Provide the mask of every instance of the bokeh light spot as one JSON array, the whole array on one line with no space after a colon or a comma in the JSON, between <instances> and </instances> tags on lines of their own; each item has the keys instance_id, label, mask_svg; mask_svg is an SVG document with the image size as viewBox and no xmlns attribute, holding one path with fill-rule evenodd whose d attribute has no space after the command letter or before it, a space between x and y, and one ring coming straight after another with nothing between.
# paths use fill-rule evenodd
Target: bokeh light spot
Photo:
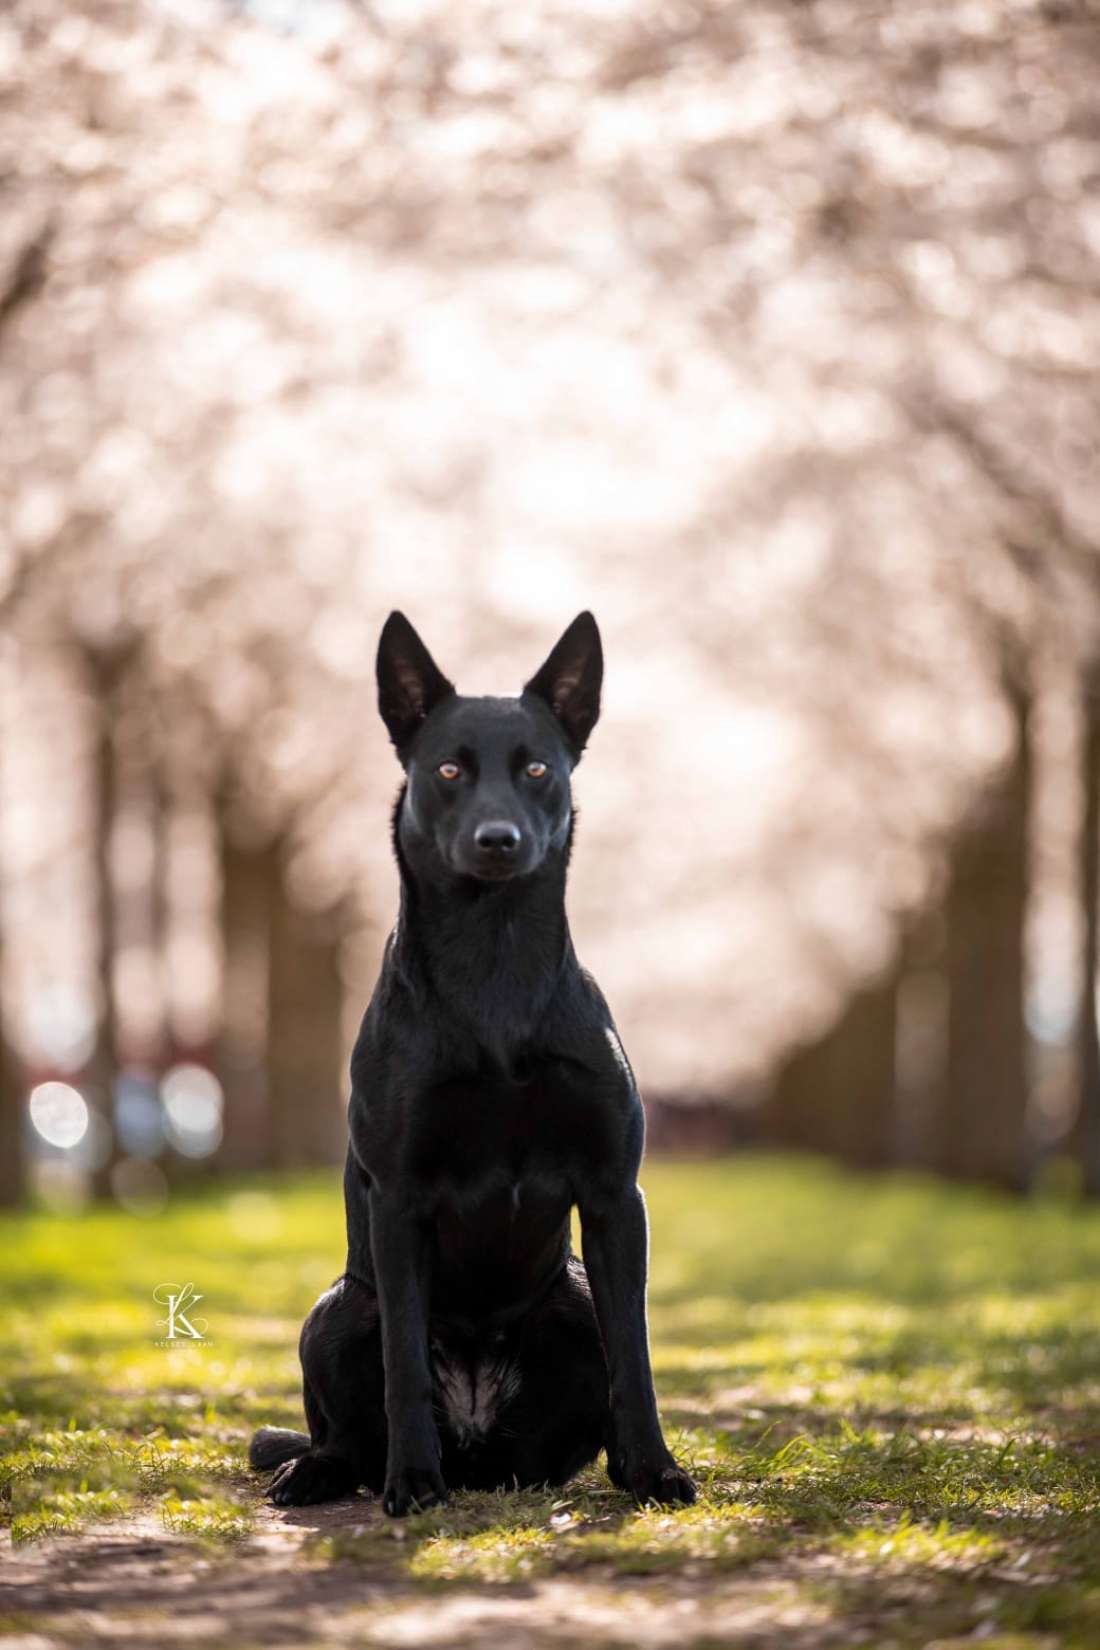
<instances>
[{"instance_id":1,"label":"bokeh light spot","mask_svg":"<svg viewBox=\"0 0 1100 1650\"><path fill-rule=\"evenodd\" d=\"M58 1081L49 1081L34 1087L29 1098L29 1110L32 1123L39 1136L50 1145L66 1150L73 1148L84 1138L89 1126L89 1111L83 1096L71 1085Z\"/></svg>"},{"instance_id":2,"label":"bokeh light spot","mask_svg":"<svg viewBox=\"0 0 1100 1650\"><path fill-rule=\"evenodd\" d=\"M172 1068L164 1077L161 1090L169 1138L172 1144L182 1155L194 1158L207 1157L215 1151L222 1138L224 1099L222 1087L217 1078L205 1068L196 1064L186 1063Z\"/></svg>"}]
</instances>

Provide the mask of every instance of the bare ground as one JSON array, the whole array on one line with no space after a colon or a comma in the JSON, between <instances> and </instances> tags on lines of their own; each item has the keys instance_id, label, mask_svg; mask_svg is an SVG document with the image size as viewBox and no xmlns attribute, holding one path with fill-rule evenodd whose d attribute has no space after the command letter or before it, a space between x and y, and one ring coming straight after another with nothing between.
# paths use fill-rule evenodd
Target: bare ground
<instances>
[{"instance_id":1,"label":"bare ground","mask_svg":"<svg viewBox=\"0 0 1100 1650\"><path fill-rule=\"evenodd\" d=\"M558 1645L723 1646L825 1646L868 1642L872 1626L808 1601L803 1588L817 1568L813 1561L768 1562L726 1578L692 1572L692 1565L671 1576L562 1579L491 1585L425 1585L369 1575L355 1561L318 1561L308 1554L312 1536L360 1530L383 1519L375 1503L362 1498L324 1508L261 1511L255 1533L226 1553L165 1532L155 1517L143 1517L100 1526L94 1533L48 1539L25 1548L9 1548L0 1561L0 1633L5 1650L52 1650L56 1646L119 1644L134 1650L172 1650L197 1643L243 1650L258 1645L478 1646L480 1650L535 1650Z\"/></svg>"}]
</instances>

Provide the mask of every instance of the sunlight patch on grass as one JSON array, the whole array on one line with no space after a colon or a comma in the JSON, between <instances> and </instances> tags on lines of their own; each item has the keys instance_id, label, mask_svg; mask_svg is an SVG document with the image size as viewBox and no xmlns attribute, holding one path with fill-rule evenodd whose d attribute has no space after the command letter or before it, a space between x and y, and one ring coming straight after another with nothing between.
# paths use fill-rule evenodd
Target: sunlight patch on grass
<instances>
[{"instance_id":1,"label":"sunlight patch on grass","mask_svg":"<svg viewBox=\"0 0 1100 1650\"><path fill-rule=\"evenodd\" d=\"M766 1525L755 1508L736 1502L714 1503L704 1500L687 1509L647 1508L623 1520L617 1528L577 1529L564 1544L563 1565L568 1568L607 1563L616 1573L640 1575L690 1568L700 1563L715 1571L737 1567L773 1554L779 1549L778 1533Z\"/></svg>"},{"instance_id":2,"label":"sunlight patch on grass","mask_svg":"<svg viewBox=\"0 0 1100 1650\"><path fill-rule=\"evenodd\" d=\"M77 1531L92 1521L121 1514L141 1495L203 1498L218 1485L242 1480L243 1464L237 1443L211 1438L184 1440L154 1436L137 1440L116 1429L47 1431L33 1438L25 1426L11 1427L11 1435L22 1434L21 1445L9 1449L0 1466L0 1504L6 1507L15 1540L26 1541L48 1534Z\"/></svg>"},{"instance_id":3,"label":"sunlight patch on grass","mask_svg":"<svg viewBox=\"0 0 1100 1650\"><path fill-rule=\"evenodd\" d=\"M130 1498L114 1489L98 1490L83 1489L48 1492L36 1498L34 1506L28 1511L15 1513L11 1522L11 1537L14 1545L34 1540L50 1534L71 1533L92 1522L119 1517L130 1507Z\"/></svg>"},{"instance_id":4,"label":"sunlight patch on grass","mask_svg":"<svg viewBox=\"0 0 1100 1650\"><path fill-rule=\"evenodd\" d=\"M171 1533L189 1535L208 1542L224 1543L238 1541L251 1533L255 1524L255 1511L251 1506L211 1495L185 1499L171 1493L162 1500L161 1515L165 1528Z\"/></svg>"},{"instance_id":5,"label":"sunlight patch on grass","mask_svg":"<svg viewBox=\"0 0 1100 1650\"><path fill-rule=\"evenodd\" d=\"M833 1551L850 1555L862 1561L894 1567L923 1567L968 1571L987 1566L1003 1558L1006 1552L1005 1544L991 1535L973 1530L952 1527L945 1518L934 1525L919 1525L904 1514L896 1523L889 1525L878 1523L842 1536L834 1545Z\"/></svg>"},{"instance_id":6,"label":"sunlight patch on grass","mask_svg":"<svg viewBox=\"0 0 1100 1650\"><path fill-rule=\"evenodd\" d=\"M408 1566L408 1573L415 1578L425 1580L466 1580L488 1582L509 1582L527 1579L537 1572L548 1568L553 1538L552 1530L529 1527L484 1530L464 1538L439 1534L428 1540L414 1553Z\"/></svg>"},{"instance_id":7,"label":"sunlight patch on grass","mask_svg":"<svg viewBox=\"0 0 1100 1650\"><path fill-rule=\"evenodd\" d=\"M702 1561L711 1569L729 1569L774 1551L775 1540L754 1509L740 1503L703 1501L688 1509L633 1508L625 1496L578 1494L555 1500L527 1493L515 1508L486 1506L484 1497L458 1496L423 1540L413 1547L405 1565L406 1574L421 1580L480 1583L516 1582L540 1575L600 1567L625 1575L657 1574Z\"/></svg>"}]
</instances>

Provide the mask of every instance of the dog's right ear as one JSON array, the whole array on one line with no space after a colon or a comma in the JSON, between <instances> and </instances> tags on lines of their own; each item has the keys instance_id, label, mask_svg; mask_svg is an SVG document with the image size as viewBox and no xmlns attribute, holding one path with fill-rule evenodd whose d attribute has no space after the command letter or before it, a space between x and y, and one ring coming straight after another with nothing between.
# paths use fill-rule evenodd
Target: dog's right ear
<instances>
[{"instance_id":1,"label":"dog's right ear","mask_svg":"<svg viewBox=\"0 0 1100 1650\"><path fill-rule=\"evenodd\" d=\"M398 754L402 756L414 734L430 712L438 703L455 692L453 684L441 673L415 629L402 612L394 611L385 622L380 638L376 665L379 710Z\"/></svg>"},{"instance_id":2,"label":"dog's right ear","mask_svg":"<svg viewBox=\"0 0 1100 1650\"><path fill-rule=\"evenodd\" d=\"M525 685L524 692L538 696L549 705L571 744L578 760L599 717L603 664L600 635L594 616L587 610L578 615L565 631L539 670Z\"/></svg>"}]
</instances>

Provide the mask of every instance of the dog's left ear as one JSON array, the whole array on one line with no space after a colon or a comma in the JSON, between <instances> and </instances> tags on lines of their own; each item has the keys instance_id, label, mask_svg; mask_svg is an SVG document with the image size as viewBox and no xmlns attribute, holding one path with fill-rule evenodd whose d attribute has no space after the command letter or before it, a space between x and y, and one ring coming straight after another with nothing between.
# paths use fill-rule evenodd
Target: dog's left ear
<instances>
[{"instance_id":1,"label":"dog's left ear","mask_svg":"<svg viewBox=\"0 0 1100 1650\"><path fill-rule=\"evenodd\" d=\"M549 704L579 759L599 715L603 662L600 634L592 612L583 611L567 628L540 669L525 685L524 692L536 695Z\"/></svg>"},{"instance_id":2,"label":"dog's left ear","mask_svg":"<svg viewBox=\"0 0 1100 1650\"><path fill-rule=\"evenodd\" d=\"M454 686L439 670L418 633L403 613L394 610L386 621L380 637L376 665L379 711L400 757L415 733L435 705L455 692Z\"/></svg>"}]
</instances>

